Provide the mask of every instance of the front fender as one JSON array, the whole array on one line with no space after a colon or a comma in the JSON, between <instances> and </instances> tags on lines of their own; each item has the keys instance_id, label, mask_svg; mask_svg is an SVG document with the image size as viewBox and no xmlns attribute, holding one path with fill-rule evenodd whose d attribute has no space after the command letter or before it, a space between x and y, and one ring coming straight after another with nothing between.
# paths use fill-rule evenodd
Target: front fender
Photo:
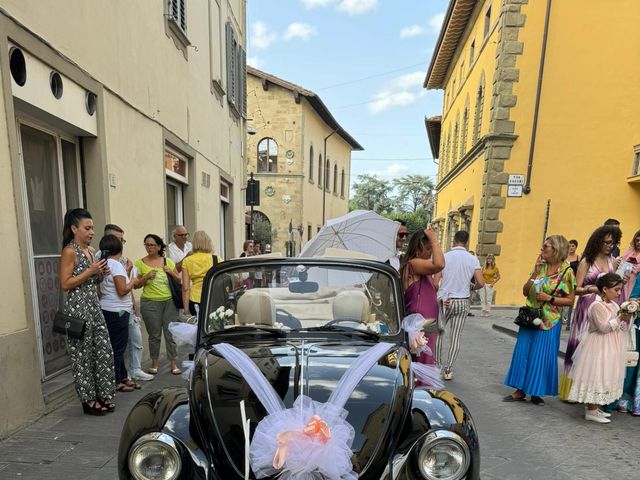
<instances>
[{"instance_id":1,"label":"front fender","mask_svg":"<svg viewBox=\"0 0 640 480\"><path fill-rule=\"evenodd\" d=\"M118 474L120 479L129 479L128 454L133 443L142 435L152 432L161 432L172 436L175 440L182 462L182 469L180 478L188 478L205 479L209 478L209 463L197 440L192 433L187 389L182 387L172 387L147 394L132 408L124 424L120 440L118 455Z\"/></svg>"},{"instance_id":2,"label":"front fender","mask_svg":"<svg viewBox=\"0 0 640 480\"><path fill-rule=\"evenodd\" d=\"M411 410L411 417L409 433L398 447L391 463L393 470L392 474L389 478L396 480L410 480L422 478L417 469L416 457L423 440L427 433L436 430L446 430L456 433L468 444L471 459L465 480L480 480L480 450L477 432L472 418L469 411L463 402L450 392L430 390L423 388L415 388L413 396Z\"/></svg>"}]
</instances>

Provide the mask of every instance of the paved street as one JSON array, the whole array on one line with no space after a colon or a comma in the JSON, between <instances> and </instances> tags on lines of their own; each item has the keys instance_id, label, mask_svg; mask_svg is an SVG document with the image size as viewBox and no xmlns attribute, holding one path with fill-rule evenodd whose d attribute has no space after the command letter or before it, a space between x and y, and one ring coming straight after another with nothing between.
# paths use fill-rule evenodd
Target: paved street
<instances>
[{"instance_id":1,"label":"paved street","mask_svg":"<svg viewBox=\"0 0 640 480\"><path fill-rule=\"evenodd\" d=\"M448 387L465 401L473 413L480 435L483 480L500 479L516 480L625 479L637 478L640 467L640 418L615 413L611 424L603 426L584 422L582 406L565 404L556 399L547 399L547 406L537 407L530 403L504 404L499 399L511 391L502 384L514 343L513 338L492 328L494 324L510 329L513 310L497 310L491 318L469 317L463 338L463 346L454 380L448 383ZM114 414L104 417L90 417L82 414L79 404L74 401L54 412L0 444L0 479L109 479L116 478L116 457L119 434L124 420L131 406L146 392L162 386L180 384L181 379L169 374L165 367L158 377L137 392L117 395L118 408Z\"/></svg>"}]
</instances>

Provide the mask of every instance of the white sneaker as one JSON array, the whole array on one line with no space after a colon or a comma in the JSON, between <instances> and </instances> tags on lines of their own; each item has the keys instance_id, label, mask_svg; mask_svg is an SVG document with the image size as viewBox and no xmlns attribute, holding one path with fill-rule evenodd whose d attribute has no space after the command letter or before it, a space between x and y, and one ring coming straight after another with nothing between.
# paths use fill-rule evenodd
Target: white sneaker
<instances>
[{"instance_id":1,"label":"white sneaker","mask_svg":"<svg viewBox=\"0 0 640 480\"><path fill-rule=\"evenodd\" d=\"M598 414L605 418L607 418L611 417L611 413L606 412L600 409L597 409Z\"/></svg>"},{"instance_id":2,"label":"white sneaker","mask_svg":"<svg viewBox=\"0 0 640 480\"><path fill-rule=\"evenodd\" d=\"M131 376L133 379L143 381L150 381L154 379L154 375L149 374L141 370L136 370Z\"/></svg>"},{"instance_id":3,"label":"white sneaker","mask_svg":"<svg viewBox=\"0 0 640 480\"><path fill-rule=\"evenodd\" d=\"M611 422L611 420L602 416L598 413L598 410L589 410L587 409L585 413L585 420L590 421L592 421L596 423L606 424Z\"/></svg>"},{"instance_id":4,"label":"white sneaker","mask_svg":"<svg viewBox=\"0 0 640 480\"><path fill-rule=\"evenodd\" d=\"M443 379L448 381L453 379L454 375L453 376L453 371L449 369L445 369L444 371L443 369Z\"/></svg>"}]
</instances>

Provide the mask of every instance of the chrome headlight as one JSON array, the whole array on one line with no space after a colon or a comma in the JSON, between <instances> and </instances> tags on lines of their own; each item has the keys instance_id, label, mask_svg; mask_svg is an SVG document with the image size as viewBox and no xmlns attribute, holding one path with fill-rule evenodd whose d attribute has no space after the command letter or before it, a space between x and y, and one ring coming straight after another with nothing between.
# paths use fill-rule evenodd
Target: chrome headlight
<instances>
[{"instance_id":1,"label":"chrome headlight","mask_svg":"<svg viewBox=\"0 0 640 480\"><path fill-rule=\"evenodd\" d=\"M181 459L174 440L171 436L158 432L152 432L144 435L137 439L129 451L128 462L129 471L135 480L175 480L179 477L181 469Z\"/></svg>"},{"instance_id":2,"label":"chrome headlight","mask_svg":"<svg viewBox=\"0 0 640 480\"><path fill-rule=\"evenodd\" d=\"M418 465L420 472L425 479L430 480L460 480L464 478L470 463L470 454L469 449L465 441L458 435L452 432L445 430L438 430L428 434L425 438L418 455Z\"/></svg>"}]
</instances>

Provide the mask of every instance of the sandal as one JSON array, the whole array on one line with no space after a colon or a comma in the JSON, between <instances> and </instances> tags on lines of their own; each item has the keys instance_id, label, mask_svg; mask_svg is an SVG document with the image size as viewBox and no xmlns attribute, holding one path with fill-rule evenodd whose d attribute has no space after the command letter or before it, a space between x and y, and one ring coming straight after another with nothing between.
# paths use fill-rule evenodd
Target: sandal
<instances>
[{"instance_id":1,"label":"sandal","mask_svg":"<svg viewBox=\"0 0 640 480\"><path fill-rule=\"evenodd\" d=\"M531 403L538 406L544 406L545 404L544 400L541 397L537 396L532 396L531 399Z\"/></svg>"},{"instance_id":2,"label":"sandal","mask_svg":"<svg viewBox=\"0 0 640 480\"><path fill-rule=\"evenodd\" d=\"M158 368L156 367L149 367L147 371L147 373L151 374L152 375L156 375L158 372Z\"/></svg>"},{"instance_id":3,"label":"sandal","mask_svg":"<svg viewBox=\"0 0 640 480\"><path fill-rule=\"evenodd\" d=\"M504 402L514 402L525 401L525 395L519 396L515 396L512 394L506 396L501 400Z\"/></svg>"},{"instance_id":4,"label":"sandal","mask_svg":"<svg viewBox=\"0 0 640 480\"><path fill-rule=\"evenodd\" d=\"M115 403L110 400L106 401L104 401L102 402L104 406L104 407L108 413L111 413L115 411L115 407L116 407Z\"/></svg>"},{"instance_id":5,"label":"sandal","mask_svg":"<svg viewBox=\"0 0 640 480\"><path fill-rule=\"evenodd\" d=\"M132 392L136 389L132 386L130 386L124 383L121 383L116 386L116 391L123 392Z\"/></svg>"},{"instance_id":6,"label":"sandal","mask_svg":"<svg viewBox=\"0 0 640 480\"><path fill-rule=\"evenodd\" d=\"M82 402L83 413L88 415L97 416L105 416L108 410L97 401L92 402Z\"/></svg>"},{"instance_id":7,"label":"sandal","mask_svg":"<svg viewBox=\"0 0 640 480\"><path fill-rule=\"evenodd\" d=\"M171 370L171 373L174 375L180 375L182 372L182 370L176 367Z\"/></svg>"},{"instance_id":8,"label":"sandal","mask_svg":"<svg viewBox=\"0 0 640 480\"><path fill-rule=\"evenodd\" d=\"M130 387L131 387L137 390L141 389L141 385L129 378L123 383L127 386Z\"/></svg>"}]
</instances>

